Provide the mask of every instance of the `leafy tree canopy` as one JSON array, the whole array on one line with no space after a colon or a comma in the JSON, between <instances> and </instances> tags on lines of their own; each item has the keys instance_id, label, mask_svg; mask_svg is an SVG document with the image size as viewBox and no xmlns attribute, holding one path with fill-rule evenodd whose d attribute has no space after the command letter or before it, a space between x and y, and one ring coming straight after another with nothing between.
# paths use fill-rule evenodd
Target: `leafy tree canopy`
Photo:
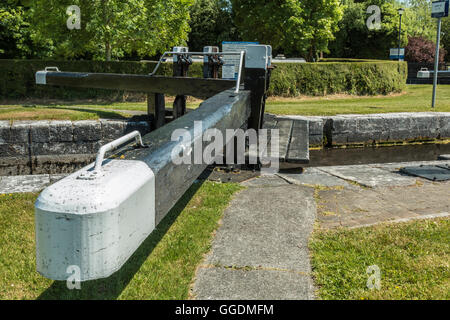
<instances>
[{"instance_id":1,"label":"leafy tree canopy","mask_svg":"<svg viewBox=\"0 0 450 320\"><path fill-rule=\"evenodd\" d=\"M3 0L0 4L0 58L28 58L43 57L48 53L48 49L43 43L34 43L32 40L35 30L29 22L32 11L30 7L31 1L19 0Z\"/></svg>"},{"instance_id":2,"label":"leafy tree canopy","mask_svg":"<svg viewBox=\"0 0 450 320\"><path fill-rule=\"evenodd\" d=\"M42 0L33 2L32 24L36 31L33 40L37 42L48 42L51 46L55 56L67 58L77 58L91 54L94 59L108 60L122 57L126 54L131 54L135 53L139 56L153 56L166 50L175 45L185 44L188 32L189 8L194 0L129 0L125 1L117 0ZM69 17L66 13L66 9L72 5L77 5L81 11L81 29L68 30L66 23Z\"/></svg>"},{"instance_id":3,"label":"leafy tree canopy","mask_svg":"<svg viewBox=\"0 0 450 320\"><path fill-rule=\"evenodd\" d=\"M342 16L341 0L279 0L275 1L259 0L231 0L232 5L235 16L235 22L242 38L249 41L256 41L272 45L275 53L279 52L290 55L302 55L310 61L317 58L318 52L327 50L328 42L334 38L333 34L337 29L337 25Z\"/></svg>"},{"instance_id":4,"label":"leafy tree canopy","mask_svg":"<svg viewBox=\"0 0 450 320\"><path fill-rule=\"evenodd\" d=\"M447 52L446 59L447 62L450 62L450 18L448 17L449 18L442 19L442 26L441 41L441 45L446 51Z\"/></svg>"},{"instance_id":5,"label":"leafy tree canopy","mask_svg":"<svg viewBox=\"0 0 450 320\"><path fill-rule=\"evenodd\" d=\"M431 2L428 0L410 0L406 2L402 2L394 0L344 0L344 16L339 25L339 30L336 36L336 40L330 44L330 48L332 55L337 57L372 58L387 59L390 48L396 48L398 44L399 19L398 8L403 7L405 11L402 17L402 24L401 45L406 47L409 37L416 38L418 37L434 41L436 37L436 23L435 19L431 18ZM378 5L381 10L381 29L377 30L369 30L366 25L367 20L371 14L366 11L370 5Z\"/></svg>"},{"instance_id":6,"label":"leafy tree canopy","mask_svg":"<svg viewBox=\"0 0 450 320\"><path fill-rule=\"evenodd\" d=\"M335 57L358 58L373 58L384 59L388 58L390 48L394 48L398 47L399 17L398 11L399 5L393 1L379 0L373 0L359 1L345 0L344 16L339 25L339 30L336 34L336 40L330 44L331 55ZM374 13L367 13L367 8L372 5L378 5L381 11L381 24L379 29L374 29L370 30L367 26L367 19ZM402 47L407 44L407 31L405 31L405 23L402 23L403 32L401 38Z\"/></svg>"},{"instance_id":7,"label":"leafy tree canopy","mask_svg":"<svg viewBox=\"0 0 450 320\"><path fill-rule=\"evenodd\" d=\"M236 27L233 20L233 14L230 2L226 0L196 0L190 11L190 25L191 31L189 35L189 39L188 44L191 51L202 51L204 46L218 46L224 41L235 41L240 40Z\"/></svg>"},{"instance_id":8,"label":"leafy tree canopy","mask_svg":"<svg viewBox=\"0 0 450 320\"><path fill-rule=\"evenodd\" d=\"M407 5L405 15L405 24L408 36L415 37L420 37L435 41L436 37L436 20L431 17L431 1L427 0L410 0Z\"/></svg>"}]
</instances>

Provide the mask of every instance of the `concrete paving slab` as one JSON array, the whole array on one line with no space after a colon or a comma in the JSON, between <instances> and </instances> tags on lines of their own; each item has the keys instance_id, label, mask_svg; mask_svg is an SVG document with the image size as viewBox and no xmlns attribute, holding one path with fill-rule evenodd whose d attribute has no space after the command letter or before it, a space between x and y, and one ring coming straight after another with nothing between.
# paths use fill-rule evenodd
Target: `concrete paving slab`
<instances>
[{"instance_id":1,"label":"concrete paving slab","mask_svg":"<svg viewBox=\"0 0 450 320\"><path fill-rule=\"evenodd\" d=\"M10 176L0 176L0 194L13 193L38 192L40 191L49 185L58 181L69 174L43 174L41 175L32 175Z\"/></svg>"},{"instance_id":2,"label":"concrete paving slab","mask_svg":"<svg viewBox=\"0 0 450 320\"><path fill-rule=\"evenodd\" d=\"M313 194L314 190L311 188L292 185L284 186L260 188L250 188L242 191L231 202L229 208L225 211L222 225L219 229L214 240L211 253L207 256L207 264L224 266L273 268L303 272L310 272L310 268L308 248L308 239L313 227L316 209Z\"/></svg>"},{"instance_id":3,"label":"concrete paving slab","mask_svg":"<svg viewBox=\"0 0 450 320\"><path fill-rule=\"evenodd\" d=\"M4 176L0 177L0 194L9 193L18 193L33 192L37 192L45 188L50 182L50 176L47 174L43 175L37 175L15 176Z\"/></svg>"},{"instance_id":4,"label":"concrete paving slab","mask_svg":"<svg viewBox=\"0 0 450 320\"><path fill-rule=\"evenodd\" d=\"M319 192L317 217L322 228L349 227L358 227L399 220L404 219L433 218L436 214L444 212L450 212L450 182L439 182L433 183L421 183L410 186L389 187L353 190L348 189L334 190L323 190Z\"/></svg>"},{"instance_id":5,"label":"concrete paving slab","mask_svg":"<svg viewBox=\"0 0 450 320\"><path fill-rule=\"evenodd\" d=\"M260 270L235 270L215 267L213 268L200 268L197 272L197 279L194 286L193 293L196 299L203 300L310 300L314 299L314 288L311 278L307 275L303 275L292 272Z\"/></svg>"},{"instance_id":6,"label":"concrete paving slab","mask_svg":"<svg viewBox=\"0 0 450 320\"><path fill-rule=\"evenodd\" d=\"M276 175L265 175L258 177L245 181L241 183L243 186L250 187L269 187L284 186L289 185L289 182L281 178Z\"/></svg>"},{"instance_id":7,"label":"concrete paving slab","mask_svg":"<svg viewBox=\"0 0 450 320\"><path fill-rule=\"evenodd\" d=\"M278 173L277 175L288 181L293 184L302 185L316 185L328 187L335 187L342 186L348 188L353 188L357 187L353 185L344 180L332 175L314 168L306 168L303 173Z\"/></svg>"},{"instance_id":8,"label":"concrete paving slab","mask_svg":"<svg viewBox=\"0 0 450 320\"><path fill-rule=\"evenodd\" d=\"M411 177L394 172L373 167L369 165L353 165L351 166L345 166L323 167L317 168L320 170L346 180L353 181L363 186L370 187L402 186L412 185L416 183L416 177Z\"/></svg>"}]
</instances>

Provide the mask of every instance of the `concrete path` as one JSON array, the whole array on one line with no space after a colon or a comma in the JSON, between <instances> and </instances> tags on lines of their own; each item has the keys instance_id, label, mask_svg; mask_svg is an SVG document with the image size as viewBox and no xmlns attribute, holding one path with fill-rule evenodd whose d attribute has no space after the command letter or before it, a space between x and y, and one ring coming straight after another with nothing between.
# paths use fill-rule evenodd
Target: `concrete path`
<instances>
[{"instance_id":1,"label":"concrete path","mask_svg":"<svg viewBox=\"0 0 450 320\"><path fill-rule=\"evenodd\" d=\"M236 195L225 212L222 223L213 242L211 250L198 269L192 293L194 299L249 299L253 300L276 299L314 299L314 292L308 248L308 241L315 221L323 228L347 227L351 228L364 227L387 222L404 222L417 219L450 217L450 182L434 182L400 174L399 168L412 165L449 164L450 161L423 162L306 168L304 173L284 173L252 179L243 183L247 188Z\"/></svg>"},{"instance_id":2,"label":"concrete path","mask_svg":"<svg viewBox=\"0 0 450 320\"><path fill-rule=\"evenodd\" d=\"M193 294L198 299L312 299L314 295L308 249L308 239L313 227L316 211L312 188L292 185L277 177L259 178L243 184L249 187L236 196L225 213L222 225L218 231L210 253L198 270Z\"/></svg>"},{"instance_id":3,"label":"concrete path","mask_svg":"<svg viewBox=\"0 0 450 320\"><path fill-rule=\"evenodd\" d=\"M434 182L400 173L400 168L409 166L432 165L437 165L441 166L448 165L450 161L430 161L426 162L391 163L381 164L306 168L305 174L278 174L291 183L302 185L316 185L316 191L315 197L318 209L317 220L322 228L348 227L353 228L363 227L388 222L403 222L411 220L444 217L450 216L450 181L444 182Z\"/></svg>"}]
</instances>

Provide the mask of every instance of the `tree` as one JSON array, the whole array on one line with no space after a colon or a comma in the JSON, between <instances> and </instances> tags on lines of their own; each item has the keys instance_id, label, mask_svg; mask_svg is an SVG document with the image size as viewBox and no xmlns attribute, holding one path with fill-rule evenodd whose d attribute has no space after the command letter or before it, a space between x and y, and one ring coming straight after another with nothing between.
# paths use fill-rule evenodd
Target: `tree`
<instances>
[{"instance_id":1,"label":"tree","mask_svg":"<svg viewBox=\"0 0 450 320\"><path fill-rule=\"evenodd\" d=\"M436 43L430 40L420 37L410 37L407 46L405 49L405 60L409 62L426 63L434 63L435 57L436 47ZM441 48L439 58L440 65L444 63L444 58L446 54L446 50Z\"/></svg>"},{"instance_id":2,"label":"tree","mask_svg":"<svg viewBox=\"0 0 450 320\"><path fill-rule=\"evenodd\" d=\"M407 27L408 36L413 37L421 37L430 40L435 40L436 34L436 20L431 17L431 2L428 0L410 0L405 14L405 18L404 22L406 29Z\"/></svg>"},{"instance_id":3,"label":"tree","mask_svg":"<svg viewBox=\"0 0 450 320\"><path fill-rule=\"evenodd\" d=\"M233 11L235 15L235 23L242 38L249 41L258 41L262 43L272 45L274 52L282 52L289 55L301 55L310 61L317 59L319 51L327 51L328 42L334 38L333 34L337 29L337 25L342 15L341 0L304 0L300 1L288 0L267 1L257 0L231 0Z\"/></svg>"},{"instance_id":4,"label":"tree","mask_svg":"<svg viewBox=\"0 0 450 320\"><path fill-rule=\"evenodd\" d=\"M29 23L31 11L29 5L29 1L21 0L5 0L0 3L0 58L12 59L13 58L39 58L47 55L49 48L45 46L45 43L34 43L32 40L32 36L34 32L33 27Z\"/></svg>"},{"instance_id":5,"label":"tree","mask_svg":"<svg viewBox=\"0 0 450 320\"><path fill-rule=\"evenodd\" d=\"M442 26L441 41L441 45L446 51L448 54L450 51L450 18L446 18L442 20ZM450 62L450 54L446 55L446 61L449 62Z\"/></svg>"},{"instance_id":6,"label":"tree","mask_svg":"<svg viewBox=\"0 0 450 320\"><path fill-rule=\"evenodd\" d=\"M203 47L209 45L219 45L224 41L235 41L240 40L235 24L234 26L231 4L226 0L196 0L194 4L190 9L190 31L188 45L191 51L202 51Z\"/></svg>"},{"instance_id":7,"label":"tree","mask_svg":"<svg viewBox=\"0 0 450 320\"><path fill-rule=\"evenodd\" d=\"M18 56L22 56L26 53L20 43L21 37L20 31L22 26L24 25L24 12L21 6L17 6L17 1L7 1L7 2L0 4L0 53L1 57L6 58L13 58Z\"/></svg>"},{"instance_id":8,"label":"tree","mask_svg":"<svg viewBox=\"0 0 450 320\"><path fill-rule=\"evenodd\" d=\"M385 59L389 56L389 48L398 48L398 38L399 16L397 11L397 7L392 1L380 0L359 1L347 0L344 9L344 16L339 25L339 30L336 34L336 40L330 44L331 55L335 57ZM370 30L367 26L367 21L371 14L367 12L368 7L372 5L377 5L381 11L381 24L379 29L374 29ZM407 44L407 32L404 27L405 25L403 22L401 41L401 45Z\"/></svg>"},{"instance_id":9,"label":"tree","mask_svg":"<svg viewBox=\"0 0 450 320\"><path fill-rule=\"evenodd\" d=\"M126 54L135 53L139 56L153 56L166 50L175 45L185 44L187 39L189 15L189 8L194 0L130 0L126 1L114 0L42 0L34 2L32 22L37 30L34 41L49 40L56 56L67 58L76 58L91 54L94 59L100 59L109 60L122 57ZM77 5L81 11L81 29L69 30L66 23L69 17L66 13L67 8L72 5Z\"/></svg>"}]
</instances>

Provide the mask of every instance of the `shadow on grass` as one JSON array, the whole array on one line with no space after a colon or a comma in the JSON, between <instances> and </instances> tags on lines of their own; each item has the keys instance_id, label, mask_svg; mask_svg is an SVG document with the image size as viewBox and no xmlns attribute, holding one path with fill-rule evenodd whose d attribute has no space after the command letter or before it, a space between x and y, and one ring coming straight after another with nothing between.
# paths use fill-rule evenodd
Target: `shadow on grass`
<instances>
[{"instance_id":1,"label":"shadow on grass","mask_svg":"<svg viewBox=\"0 0 450 320\"><path fill-rule=\"evenodd\" d=\"M81 283L81 290L68 290L65 281L56 281L37 298L39 300L75 300L79 299L88 300L104 300L117 299L152 252L156 246L164 236L191 199L204 182L202 181L192 185L175 205L152 233L141 245L124 265L121 269L108 278L97 280L89 281Z\"/></svg>"},{"instance_id":2,"label":"shadow on grass","mask_svg":"<svg viewBox=\"0 0 450 320\"><path fill-rule=\"evenodd\" d=\"M51 109L66 110L82 112L95 114L101 119L113 119L128 120L129 118L122 115L121 114L114 111L108 111L95 109L77 108L61 107L57 107L50 106L45 108ZM126 113L126 111L123 112Z\"/></svg>"},{"instance_id":3,"label":"shadow on grass","mask_svg":"<svg viewBox=\"0 0 450 320\"><path fill-rule=\"evenodd\" d=\"M35 100L31 99L30 101L1 101L0 99L0 104L14 104L32 107L37 107L60 106L62 105L67 106L75 106L84 105L88 106L89 105L96 106L105 105L105 106L113 104L119 104L124 101L108 100L82 100L84 99L79 100L57 99L53 99L45 100L47 99L39 100ZM135 103L140 103L140 101L136 101ZM128 103L133 103L132 101Z\"/></svg>"}]
</instances>

